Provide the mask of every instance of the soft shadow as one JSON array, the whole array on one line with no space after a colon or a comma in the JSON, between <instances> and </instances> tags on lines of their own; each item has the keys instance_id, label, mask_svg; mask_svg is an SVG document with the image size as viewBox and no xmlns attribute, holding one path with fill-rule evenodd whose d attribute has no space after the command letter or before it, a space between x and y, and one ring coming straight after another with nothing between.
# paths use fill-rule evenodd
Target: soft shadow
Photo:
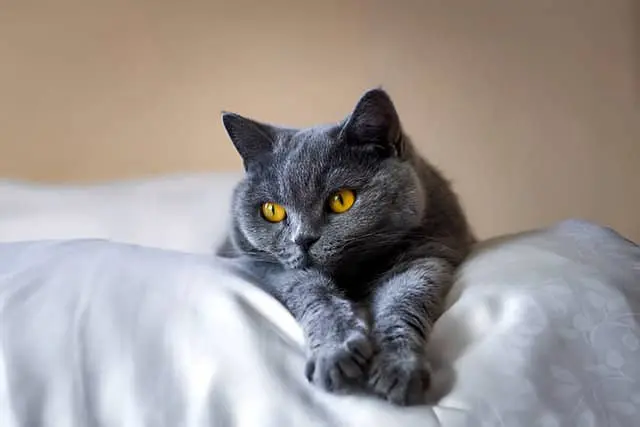
<instances>
[{"instance_id":1,"label":"soft shadow","mask_svg":"<svg viewBox=\"0 0 640 427\"><path fill-rule=\"evenodd\" d=\"M437 405L439 401L449 394L452 390L457 380L457 375L452 365L448 363L438 363L434 362L432 365L431 387L425 392L425 400L424 404L429 405Z\"/></svg>"}]
</instances>

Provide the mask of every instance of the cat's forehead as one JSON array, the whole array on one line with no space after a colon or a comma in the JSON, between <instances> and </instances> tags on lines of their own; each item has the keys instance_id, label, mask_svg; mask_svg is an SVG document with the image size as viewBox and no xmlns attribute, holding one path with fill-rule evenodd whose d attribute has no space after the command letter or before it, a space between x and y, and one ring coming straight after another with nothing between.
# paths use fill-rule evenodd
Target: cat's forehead
<instances>
[{"instance_id":1,"label":"cat's forehead","mask_svg":"<svg viewBox=\"0 0 640 427\"><path fill-rule=\"evenodd\" d=\"M274 177L278 182L281 195L286 198L300 197L306 194L315 194L322 190L331 174L331 169L337 167L338 156L336 156L336 141L328 130L320 128L310 128L301 130L294 134L287 143L283 144L274 157L274 162L272 166ZM305 189L304 194L299 190Z\"/></svg>"},{"instance_id":2,"label":"cat's forehead","mask_svg":"<svg viewBox=\"0 0 640 427\"><path fill-rule=\"evenodd\" d=\"M337 139L339 129L335 126L318 126L318 127L303 129L289 135L287 139L280 142L267 167L257 179L262 193L269 193L280 201L295 204L309 203L325 193L341 187L357 184L362 179L366 169L362 167L362 162L355 158L352 152Z\"/></svg>"},{"instance_id":3,"label":"cat's forehead","mask_svg":"<svg viewBox=\"0 0 640 427\"><path fill-rule=\"evenodd\" d=\"M276 147L276 153L282 159L289 158L297 156L303 158L310 155L317 154L326 154L329 148L336 145L338 142L339 128L334 125L321 125L312 127L299 129L285 133L279 142Z\"/></svg>"}]
</instances>

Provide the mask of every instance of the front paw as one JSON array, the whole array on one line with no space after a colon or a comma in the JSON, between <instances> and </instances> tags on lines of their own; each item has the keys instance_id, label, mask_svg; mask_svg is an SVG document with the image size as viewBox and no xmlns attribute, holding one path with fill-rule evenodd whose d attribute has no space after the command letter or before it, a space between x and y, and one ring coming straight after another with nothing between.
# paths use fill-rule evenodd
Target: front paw
<instances>
[{"instance_id":1,"label":"front paw","mask_svg":"<svg viewBox=\"0 0 640 427\"><path fill-rule=\"evenodd\" d=\"M377 395L395 404L404 406L424 403L424 393L430 383L430 370L424 358L417 354L412 353L403 355L392 351L382 351L373 358L370 367L368 385L370 390Z\"/></svg>"},{"instance_id":2,"label":"front paw","mask_svg":"<svg viewBox=\"0 0 640 427\"><path fill-rule=\"evenodd\" d=\"M322 345L313 350L306 366L306 375L309 381L325 390L335 392L347 391L356 385L366 372L367 365L373 353L372 343L367 335L362 332L355 332L342 343Z\"/></svg>"}]
</instances>

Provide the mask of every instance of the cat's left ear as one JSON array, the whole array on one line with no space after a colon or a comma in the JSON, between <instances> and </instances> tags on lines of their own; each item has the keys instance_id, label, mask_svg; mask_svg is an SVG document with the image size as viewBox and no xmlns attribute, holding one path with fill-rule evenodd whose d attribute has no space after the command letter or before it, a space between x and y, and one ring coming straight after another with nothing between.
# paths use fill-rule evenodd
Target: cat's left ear
<instances>
[{"instance_id":1,"label":"cat's left ear","mask_svg":"<svg viewBox=\"0 0 640 427\"><path fill-rule=\"evenodd\" d=\"M375 146L389 151L394 155L401 155L403 151L403 135L400 120L394 105L389 95L383 89L373 89L368 91L361 97L353 111L347 118L341 130L341 137L349 143Z\"/></svg>"},{"instance_id":2,"label":"cat's left ear","mask_svg":"<svg viewBox=\"0 0 640 427\"><path fill-rule=\"evenodd\" d=\"M278 128L265 123L261 123L234 113L226 112L222 112L222 122L227 133L239 154L243 159L245 170L249 168L251 164L272 153L277 139Z\"/></svg>"}]
</instances>

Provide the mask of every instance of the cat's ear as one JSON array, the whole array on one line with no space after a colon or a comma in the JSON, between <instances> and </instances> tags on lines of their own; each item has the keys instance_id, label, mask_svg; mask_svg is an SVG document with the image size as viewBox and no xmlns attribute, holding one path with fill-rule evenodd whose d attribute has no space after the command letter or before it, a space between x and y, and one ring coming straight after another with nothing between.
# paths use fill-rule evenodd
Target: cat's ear
<instances>
[{"instance_id":1,"label":"cat's ear","mask_svg":"<svg viewBox=\"0 0 640 427\"><path fill-rule=\"evenodd\" d=\"M389 151L393 154L398 155L402 153L402 142L403 138L400 120L392 100L384 90L378 88L367 91L360 99L352 112L346 119L341 131L341 137L349 143L377 146Z\"/></svg>"},{"instance_id":2,"label":"cat's ear","mask_svg":"<svg viewBox=\"0 0 640 427\"><path fill-rule=\"evenodd\" d=\"M245 170L254 162L263 157L270 154L274 148L278 130L276 127L249 119L234 113L223 111L221 116L223 125L228 135L239 154L243 158Z\"/></svg>"}]
</instances>

